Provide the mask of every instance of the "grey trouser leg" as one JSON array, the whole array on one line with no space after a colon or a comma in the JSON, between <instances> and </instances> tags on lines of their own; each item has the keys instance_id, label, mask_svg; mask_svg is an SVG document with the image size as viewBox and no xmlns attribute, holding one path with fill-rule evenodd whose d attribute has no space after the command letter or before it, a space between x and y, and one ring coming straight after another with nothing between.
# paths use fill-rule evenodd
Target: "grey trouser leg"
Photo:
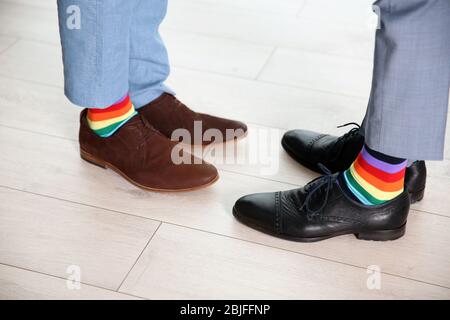
<instances>
[{"instance_id":1,"label":"grey trouser leg","mask_svg":"<svg viewBox=\"0 0 450 320\"><path fill-rule=\"evenodd\" d=\"M450 0L380 0L375 2L380 11L380 28L376 34L376 39L372 89L367 111L363 124L363 132L369 147L386 154L407 159L441 160L443 156L450 81Z\"/></svg>"}]
</instances>

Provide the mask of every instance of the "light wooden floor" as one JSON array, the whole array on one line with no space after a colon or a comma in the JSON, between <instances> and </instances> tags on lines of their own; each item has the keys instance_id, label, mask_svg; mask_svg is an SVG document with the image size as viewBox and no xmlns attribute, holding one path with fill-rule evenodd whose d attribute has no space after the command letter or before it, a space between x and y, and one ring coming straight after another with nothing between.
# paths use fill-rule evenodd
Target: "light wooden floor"
<instances>
[{"instance_id":1,"label":"light wooden floor","mask_svg":"<svg viewBox=\"0 0 450 320\"><path fill-rule=\"evenodd\" d=\"M77 140L77 108L69 104L63 95L63 83L55 0L0 0L0 298L76 298L156 299L187 298L272 298L276 299L331 298L450 298L450 162L429 163L429 180L425 199L412 207L405 238L385 243L358 241L351 235L312 244L294 243L273 238L249 229L235 221L231 213L233 202L243 194L292 188L308 182L315 174L297 165L280 149L278 158L280 168L276 174L264 174L263 164L219 165L221 180L210 188L192 193L168 194L145 192L134 187L112 172L89 165L79 158ZM181 99L197 110L244 120L250 124L250 138L260 130L273 129L280 134L288 128L301 128L342 133L336 126L349 121L361 121L370 87L373 29L370 25L370 0L348 0L344 3L327 0L171 0L162 32L168 46L173 67L170 82ZM69 290L66 285L67 269L71 264L81 267L81 290ZM381 268L381 289L372 291L367 286L367 266L376 265ZM243 140L238 150L245 152L249 145ZM447 147L445 156L450 160L450 151Z\"/></svg>"}]
</instances>

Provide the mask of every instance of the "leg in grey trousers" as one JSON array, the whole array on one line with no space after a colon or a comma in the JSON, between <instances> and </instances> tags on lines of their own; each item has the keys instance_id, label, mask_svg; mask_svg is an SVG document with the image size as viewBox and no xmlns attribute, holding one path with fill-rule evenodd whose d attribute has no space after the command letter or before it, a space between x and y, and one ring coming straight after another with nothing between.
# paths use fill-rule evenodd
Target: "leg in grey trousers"
<instances>
[{"instance_id":1,"label":"leg in grey trousers","mask_svg":"<svg viewBox=\"0 0 450 320\"><path fill-rule=\"evenodd\" d=\"M369 147L385 154L408 159L441 160L443 156L449 93L450 75L450 0L380 0L375 2L380 14L380 27L376 35L375 55L371 95L363 125L365 140Z\"/></svg>"}]
</instances>

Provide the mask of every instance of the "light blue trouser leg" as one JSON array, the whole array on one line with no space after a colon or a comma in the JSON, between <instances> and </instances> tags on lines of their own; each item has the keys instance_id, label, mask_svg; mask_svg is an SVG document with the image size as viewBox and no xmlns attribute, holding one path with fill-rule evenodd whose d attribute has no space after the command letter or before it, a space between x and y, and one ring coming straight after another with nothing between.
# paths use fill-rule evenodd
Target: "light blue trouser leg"
<instances>
[{"instance_id":1,"label":"light blue trouser leg","mask_svg":"<svg viewBox=\"0 0 450 320\"><path fill-rule=\"evenodd\" d=\"M138 5L134 8L133 21L131 25L130 40L130 58L129 81L131 99L136 107L138 108L150 102L158 97L165 92L174 93L163 83L169 75L170 69L167 51L159 32L159 26L166 14L167 8L167 0L138 0Z\"/></svg>"},{"instance_id":2,"label":"light blue trouser leg","mask_svg":"<svg viewBox=\"0 0 450 320\"><path fill-rule=\"evenodd\" d=\"M375 3L380 9L381 28L377 30L372 90L366 115L363 125L366 142L371 148L386 154L408 159L441 160L443 155L449 93L450 75L450 0L380 0Z\"/></svg>"},{"instance_id":3,"label":"light blue trouser leg","mask_svg":"<svg viewBox=\"0 0 450 320\"><path fill-rule=\"evenodd\" d=\"M63 54L65 89L66 96L75 104L83 107L102 108L109 106L122 97L128 91L137 107L151 101L165 91L169 91L163 84L169 73L169 65L165 48L157 31L166 11L167 0L58 0L58 8L60 31ZM76 24L77 12L79 12L80 23Z\"/></svg>"}]
</instances>

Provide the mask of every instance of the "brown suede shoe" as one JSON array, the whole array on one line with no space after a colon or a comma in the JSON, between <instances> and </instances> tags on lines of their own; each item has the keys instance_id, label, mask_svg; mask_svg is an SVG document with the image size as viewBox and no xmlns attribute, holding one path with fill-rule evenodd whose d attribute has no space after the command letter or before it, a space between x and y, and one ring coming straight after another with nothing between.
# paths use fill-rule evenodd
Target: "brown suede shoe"
<instances>
[{"instance_id":1,"label":"brown suede shoe","mask_svg":"<svg viewBox=\"0 0 450 320\"><path fill-rule=\"evenodd\" d=\"M207 145L213 143L217 143L240 139L247 134L247 126L242 122L216 117L210 115L194 112L172 95L164 92L159 98L144 106L138 110L154 128L170 139L181 141L175 131L177 129L184 129L184 131L189 133L190 137L187 144L198 145ZM171 136L175 132L175 137Z\"/></svg>"},{"instance_id":2,"label":"brown suede shoe","mask_svg":"<svg viewBox=\"0 0 450 320\"><path fill-rule=\"evenodd\" d=\"M81 157L85 160L104 168L110 168L118 173L135 185L144 189L155 191L185 191L192 190L207 186L218 180L218 172L214 166L176 148L176 142L172 142L156 130L140 115L136 115L128 121L115 133L111 137L103 138L95 134L89 127L86 120L86 110L81 112L79 137ZM184 159L184 163L176 164L171 160L174 147L179 158Z\"/></svg>"}]
</instances>

